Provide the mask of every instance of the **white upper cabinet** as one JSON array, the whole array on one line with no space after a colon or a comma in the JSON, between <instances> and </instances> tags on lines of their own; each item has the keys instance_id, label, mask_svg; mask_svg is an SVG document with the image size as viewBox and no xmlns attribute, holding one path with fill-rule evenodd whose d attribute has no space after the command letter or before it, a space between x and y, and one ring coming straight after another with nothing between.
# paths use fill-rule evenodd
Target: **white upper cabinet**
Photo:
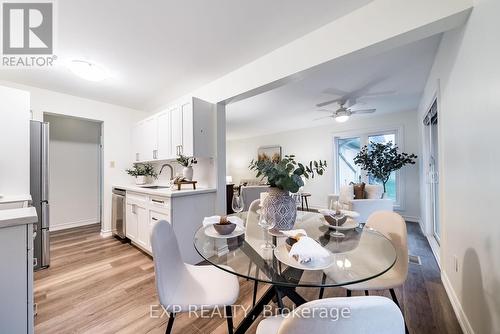
<instances>
[{"instance_id":1,"label":"white upper cabinet","mask_svg":"<svg viewBox=\"0 0 500 334\"><path fill-rule=\"evenodd\" d=\"M193 106L191 100L190 102L182 104L181 108L182 114L182 139L181 154L188 156L194 156L194 149L193 126L194 128L193 119Z\"/></svg>"},{"instance_id":2,"label":"white upper cabinet","mask_svg":"<svg viewBox=\"0 0 500 334\"><path fill-rule=\"evenodd\" d=\"M172 123L171 122L172 144L172 156L174 157L178 155L182 146L182 133L183 129L182 118L182 110L179 105L170 110Z\"/></svg>"},{"instance_id":3,"label":"white upper cabinet","mask_svg":"<svg viewBox=\"0 0 500 334\"><path fill-rule=\"evenodd\" d=\"M215 149L215 114L214 105L194 97L172 106L167 109L139 122L133 127L132 134L133 141L132 145L133 157L133 162L161 160L173 160L181 153L187 156L203 157L206 158L214 157Z\"/></svg>"},{"instance_id":4,"label":"white upper cabinet","mask_svg":"<svg viewBox=\"0 0 500 334\"><path fill-rule=\"evenodd\" d=\"M156 115L155 117L151 117L145 120L144 128L143 143L141 152L142 160L152 160L156 159L157 153L157 134L158 136L157 120Z\"/></svg>"},{"instance_id":5,"label":"white upper cabinet","mask_svg":"<svg viewBox=\"0 0 500 334\"><path fill-rule=\"evenodd\" d=\"M157 159L162 160L168 159L172 157L172 141L171 124L171 120L170 111L167 110L158 114L157 117Z\"/></svg>"}]
</instances>

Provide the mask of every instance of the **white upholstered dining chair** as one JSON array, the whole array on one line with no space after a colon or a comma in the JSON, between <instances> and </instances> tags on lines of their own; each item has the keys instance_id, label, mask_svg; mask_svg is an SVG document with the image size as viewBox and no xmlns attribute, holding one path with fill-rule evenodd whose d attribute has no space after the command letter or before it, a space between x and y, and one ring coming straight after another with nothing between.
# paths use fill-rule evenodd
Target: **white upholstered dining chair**
<instances>
[{"instance_id":1,"label":"white upholstered dining chair","mask_svg":"<svg viewBox=\"0 0 500 334\"><path fill-rule=\"evenodd\" d=\"M406 224L403 218L398 213L387 211L379 211L370 215L367 221L365 228L370 228L379 232L389 239L393 244L396 250L397 256L396 262L392 268L382 275L370 280L355 284L344 286L347 291L349 297L352 291L364 291L367 295L369 290L389 290L392 298L397 305L400 306L395 293L394 288L401 287L405 282L407 277L409 264L407 240L407 233Z\"/></svg>"},{"instance_id":2,"label":"white upholstered dining chair","mask_svg":"<svg viewBox=\"0 0 500 334\"><path fill-rule=\"evenodd\" d=\"M156 287L160 303L169 314L169 318L166 333L171 332L176 313L189 311L189 307L197 307L198 311L202 307L206 309L225 308L229 334L233 333L232 316L232 306L238 297L239 293L239 283L237 277L213 266L198 266L185 264L182 260L177 241L173 228L167 221L161 220L154 226L151 236L155 273Z\"/></svg>"},{"instance_id":3,"label":"white upholstered dining chair","mask_svg":"<svg viewBox=\"0 0 500 334\"><path fill-rule=\"evenodd\" d=\"M337 298L331 298L312 301L302 305L287 315L270 317L261 321L258 326L256 334L323 334L327 333L350 334L380 333L389 334L404 334L404 321L400 310L393 301L387 298L378 296L361 296L363 297ZM347 310L342 316L343 310Z\"/></svg>"}]
</instances>

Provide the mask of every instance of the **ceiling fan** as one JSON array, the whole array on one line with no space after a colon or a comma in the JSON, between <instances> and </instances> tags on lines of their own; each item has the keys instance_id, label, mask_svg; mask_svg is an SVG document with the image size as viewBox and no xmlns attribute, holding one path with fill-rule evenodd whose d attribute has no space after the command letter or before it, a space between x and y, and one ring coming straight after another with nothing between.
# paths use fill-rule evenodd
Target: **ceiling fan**
<instances>
[{"instance_id":1,"label":"ceiling fan","mask_svg":"<svg viewBox=\"0 0 500 334\"><path fill-rule=\"evenodd\" d=\"M334 118L337 122L341 123L345 122L349 119L351 115L356 114L366 114L373 113L377 110L375 109L371 109L353 110L350 108L346 108L345 105L346 101L341 101L339 102L340 108L336 110L321 109L318 111L323 111L331 113L331 115L322 117L316 119L314 120L318 120L328 118Z\"/></svg>"}]
</instances>

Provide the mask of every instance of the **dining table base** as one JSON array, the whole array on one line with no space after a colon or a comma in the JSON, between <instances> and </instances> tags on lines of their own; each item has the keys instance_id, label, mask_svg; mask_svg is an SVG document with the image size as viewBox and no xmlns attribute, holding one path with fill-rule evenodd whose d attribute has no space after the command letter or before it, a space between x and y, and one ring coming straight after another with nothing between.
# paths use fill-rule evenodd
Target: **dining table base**
<instances>
[{"instance_id":1,"label":"dining table base","mask_svg":"<svg viewBox=\"0 0 500 334\"><path fill-rule=\"evenodd\" d=\"M287 297L296 305L294 306L299 306L307 302L302 296L296 292L295 288L273 285L268 288L264 294L255 304L255 305L240 323L234 332L234 334L244 334L251 327L254 322L264 309L265 305L268 305L271 301L275 300L278 305L278 309L282 310L284 308L283 303L283 298Z\"/></svg>"}]
</instances>

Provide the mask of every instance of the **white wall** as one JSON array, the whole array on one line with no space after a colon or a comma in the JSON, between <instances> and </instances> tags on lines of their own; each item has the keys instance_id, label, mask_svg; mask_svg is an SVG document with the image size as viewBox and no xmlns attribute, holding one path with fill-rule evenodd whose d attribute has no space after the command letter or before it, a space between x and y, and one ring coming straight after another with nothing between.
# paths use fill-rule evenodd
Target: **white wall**
<instances>
[{"instance_id":1,"label":"white wall","mask_svg":"<svg viewBox=\"0 0 500 334\"><path fill-rule=\"evenodd\" d=\"M29 93L21 90L0 86L0 190L0 194L7 196L10 195L30 195L30 189L30 126L29 122L30 116L29 108L30 98Z\"/></svg>"},{"instance_id":2,"label":"white wall","mask_svg":"<svg viewBox=\"0 0 500 334\"><path fill-rule=\"evenodd\" d=\"M439 90L440 172L440 215L442 224L441 259L442 277L465 332L486 333L500 333L500 224L496 210L499 199L500 179L498 175L500 163L500 45L499 41L500 23L500 2L496 0L477 0L467 25L463 28L445 33L426 87L420 110L421 117L430 103L435 92ZM458 260L458 271L455 270L454 255ZM422 188L426 186L423 177Z\"/></svg>"},{"instance_id":3,"label":"white wall","mask_svg":"<svg viewBox=\"0 0 500 334\"><path fill-rule=\"evenodd\" d=\"M417 113L413 111L367 116L354 116L347 122L342 124L333 122L326 126L302 129L263 136L237 140L227 141L227 174L232 176L234 182L239 183L240 178L254 178L255 174L248 169L250 161L256 158L258 146L281 145L283 150L283 154L295 154L299 161L320 160L327 160L329 166L325 175L318 178L308 180L304 190L313 193L309 205L323 207L327 204L327 195L334 192L334 172L333 153L334 145L333 138L346 132L366 131L384 129L396 129L403 126L403 142L399 146L404 151L419 154L420 137L417 122ZM419 164L402 169L401 178L405 185L405 192L404 196L405 208L401 213L410 220L418 220L420 215L419 196ZM228 113L232 111L228 107Z\"/></svg>"},{"instance_id":4,"label":"white wall","mask_svg":"<svg viewBox=\"0 0 500 334\"><path fill-rule=\"evenodd\" d=\"M130 167L131 156L130 152L132 124L145 117L143 112L123 107L87 99L29 86L4 81L0 81L0 85L15 87L30 92L31 96L31 108L33 112L33 118L37 120L43 120L43 112L84 118L103 122L103 192L104 205L103 210L103 232L111 232L111 195L112 185L131 181L123 170ZM114 167L111 166L114 161Z\"/></svg>"},{"instance_id":5,"label":"white wall","mask_svg":"<svg viewBox=\"0 0 500 334\"><path fill-rule=\"evenodd\" d=\"M100 133L101 123L88 121L72 117L65 117L49 115L44 115L44 121L50 123L49 157L50 169L50 227L51 231L96 223L100 223L100 187L99 183L100 161Z\"/></svg>"}]
</instances>

